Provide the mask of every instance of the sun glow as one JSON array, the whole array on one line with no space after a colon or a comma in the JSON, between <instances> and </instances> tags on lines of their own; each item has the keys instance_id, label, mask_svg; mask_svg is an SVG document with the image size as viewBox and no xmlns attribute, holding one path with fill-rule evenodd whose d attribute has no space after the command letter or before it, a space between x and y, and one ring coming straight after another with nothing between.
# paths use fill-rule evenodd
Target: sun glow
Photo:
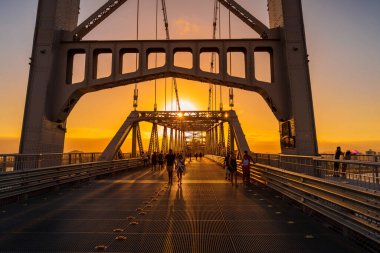
<instances>
[{"instance_id":1,"label":"sun glow","mask_svg":"<svg viewBox=\"0 0 380 253\"><path fill-rule=\"evenodd\" d=\"M200 109L193 103L187 100L180 100L180 106L182 111L196 111ZM167 103L167 110L171 110L173 108L174 112L176 109L176 107L173 102L173 106L172 107L171 103Z\"/></svg>"}]
</instances>

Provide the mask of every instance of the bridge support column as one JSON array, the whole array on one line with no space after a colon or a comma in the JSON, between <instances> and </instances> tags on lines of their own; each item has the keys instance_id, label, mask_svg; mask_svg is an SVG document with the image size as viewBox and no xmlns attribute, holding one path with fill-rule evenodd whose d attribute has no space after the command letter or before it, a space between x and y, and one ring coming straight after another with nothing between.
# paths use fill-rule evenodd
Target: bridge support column
<instances>
[{"instance_id":1,"label":"bridge support column","mask_svg":"<svg viewBox=\"0 0 380 253\"><path fill-rule=\"evenodd\" d=\"M283 41L283 55L285 64L284 68L285 78L289 85L290 107L292 114L290 120L280 119L281 145L282 153L289 154L314 155L318 155L313 105L311 90L308 60L303 19L301 0L268 0L268 7L270 23L270 28L279 30Z\"/></svg>"},{"instance_id":2,"label":"bridge support column","mask_svg":"<svg viewBox=\"0 0 380 253\"><path fill-rule=\"evenodd\" d=\"M228 126L229 126L228 133L228 138L227 151L230 155L235 149L234 144L235 144L233 129L231 125L231 123L229 123Z\"/></svg>"},{"instance_id":3,"label":"bridge support column","mask_svg":"<svg viewBox=\"0 0 380 253\"><path fill-rule=\"evenodd\" d=\"M131 152L132 158L136 158L137 156L137 123L135 123L133 124L132 133L132 148Z\"/></svg>"},{"instance_id":4,"label":"bridge support column","mask_svg":"<svg viewBox=\"0 0 380 253\"><path fill-rule=\"evenodd\" d=\"M225 145L224 130L224 126L222 121L219 126L220 130L219 137L220 141L219 139L219 145L220 155L225 156Z\"/></svg>"},{"instance_id":5,"label":"bridge support column","mask_svg":"<svg viewBox=\"0 0 380 253\"><path fill-rule=\"evenodd\" d=\"M170 138L169 145L169 149L172 149L173 151L173 128L170 128Z\"/></svg>"},{"instance_id":6,"label":"bridge support column","mask_svg":"<svg viewBox=\"0 0 380 253\"><path fill-rule=\"evenodd\" d=\"M214 128L215 133L214 134L214 139L215 137L214 142L215 152L213 152L217 155L219 155L218 144L218 126L217 124Z\"/></svg>"},{"instance_id":7,"label":"bridge support column","mask_svg":"<svg viewBox=\"0 0 380 253\"><path fill-rule=\"evenodd\" d=\"M168 145L168 141L167 130L167 126L164 126L163 132L162 143L161 150L165 155L168 151L167 149Z\"/></svg>"},{"instance_id":8,"label":"bridge support column","mask_svg":"<svg viewBox=\"0 0 380 253\"><path fill-rule=\"evenodd\" d=\"M61 31L71 31L76 27L78 18L79 8L79 0L40 0L38 6L37 18L30 66L29 79L24 114L19 153L62 153L64 146L64 139L66 130L66 126L65 122L54 122L49 119L49 110L52 106L53 101L49 101L49 94L56 84L55 80L57 65L60 49L60 38L63 32Z\"/></svg>"}]
</instances>

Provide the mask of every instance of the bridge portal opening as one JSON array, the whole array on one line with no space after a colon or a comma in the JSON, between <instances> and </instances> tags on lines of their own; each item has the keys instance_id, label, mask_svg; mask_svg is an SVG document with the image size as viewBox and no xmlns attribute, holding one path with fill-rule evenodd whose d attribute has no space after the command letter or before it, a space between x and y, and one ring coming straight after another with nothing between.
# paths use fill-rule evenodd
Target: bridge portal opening
<instances>
[{"instance_id":1,"label":"bridge portal opening","mask_svg":"<svg viewBox=\"0 0 380 253\"><path fill-rule=\"evenodd\" d=\"M174 66L177 67L189 69L192 69L193 67L193 54L190 49L186 49L182 50L174 52Z\"/></svg>"},{"instance_id":2,"label":"bridge portal opening","mask_svg":"<svg viewBox=\"0 0 380 253\"><path fill-rule=\"evenodd\" d=\"M256 48L254 51L254 67L255 79L263 82L270 83L274 82L274 76L273 55L273 50L270 48Z\"/></svg>"},{"instance_id":3,"label":"bridge portal opening","mask_svg":"<svg viewBox=\"0 0 380 253\"><path fill-rule=\"evenodd\" d=\"M122 74L134 73L135 72L138 70L139 62L139 57L140 55L138 50L136 49L121 49L120 52L120 56L121 56L119 60L120 61L120 65L119 63L121 69L118 71Z\"/></svg>"},{"instance_id":4,"label":"bridge portal opening","mask_svg":"<svg viewBox=\"0 0 380 253\"><path fill-rule=\"evenodd\" d=\"M236 48L229 48L227 52L227 74L233 77L245 78L246 76L246 53L244 49Z\"/></svg>"},{"instance_id":5,"label":"bridge portal opening","mask_svg":"<svg viewBox=\"0 0 380 253\"><path fill-rule=\"evenodd\" d=\"M220 71L220 66L219 61L220 63L219 56L219 52L217 48L204 48L200 53L200 69L205 72L209 72L218 74Z\"/></svg>"},{"instance_id":6,"label":"bridge portal opening","mask_svg":"<svg viewBox=\"0 0 380 253\"><path fill-rule=\"evenodd\" d=\"M69 50L67 60L66 82L66 84L75 84L83 82L85 78L86 56L85 50L80 49L76 49L74 50Z\"/></svg>"},{"instance_id":7,"label":"bridge portal opening","mask_svg":"<svg viewBox=\"0 0 380 253\"><path fill-rule=\"evenodd\" d=\"M147 55L148 69L150 69L159 68L165 66L166 62L166 54L165 49L161 48L154 48L156 49L151 49L147 51Z\"/></svg>"},{"instance_id":8,"label":"bridge portal opening","mask_svg":"<svg viewBox=\"0 0 380 253\"><path fill-rule=\"evenodd\" d=\"M112 50L108 49L95 49L93 57L94 61L93 66L93 78L96 79L100 79L110 77L112 73Z\"/></svg>"}]
</instances>

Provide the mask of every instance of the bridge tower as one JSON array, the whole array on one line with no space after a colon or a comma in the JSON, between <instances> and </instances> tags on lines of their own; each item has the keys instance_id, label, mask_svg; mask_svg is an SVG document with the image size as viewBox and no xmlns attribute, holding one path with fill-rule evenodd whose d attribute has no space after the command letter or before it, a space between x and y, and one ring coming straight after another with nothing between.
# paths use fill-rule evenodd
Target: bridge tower
<instances>
[{"instance_id":1,"label":"bridge tower","mask_svg":"<svg viewBox=\"0 0 380 253\"><path fill-rule=\"evenodd\" d=\"M65 133L65 122L59 122L53 121L48 116L50 107L54 102L51 92L55 89L57 68L59 60L60 45L61 39L66 31L71 31L77 27L79 10L80 0L39 0L36 23L30 67L29 80L24 115L20 147L20 153L59 153L63 152Z\"/></svg>"},{"instance_id":2,"label":"bridge tower","mask_svg":"<svg viewBox=\"0 0 380 253\"><path fill-rule=\"evenodd\" d=\"M301 0L268 0L269 28L233 0L217 0L260 35L262 39L228 40L199 40L177 41L168 40L140 41L86 41L82 38L128 0L109 0L86 20L77 26L80 0L39 0L38 10L28 88L20 147L20 153L62 153L66 129L65 123L71 111L82 95L100 90L166 77L175 77L239 88L259 93L267 103L279 122L282 154L314 155L318 154L305 35ZM256 79L254 71L255 59L254 54L256 52L269 52L271 60L271 82L264 82ZM227 74L227 55L231 52L242 52L245 57L245 78L237 77ZM203 72L200 67L200 56L202 52L215 52L219 54L220 73ZM98 55L104 52L112 53L112 74L105 78L97 78ZM72 73L74 55L79 53L85 55L85 79L73 86ZM139 53L138 70L132 73L123 73L120 66L123 55L129 52ZM174 54L184 50L193 54L193 67L187 70L174 65ZM147 55L159 52L166 52L166 66L150 69L147 65ZM178 137L172 140L173 133L171 128L169 147L180 148L183 143L179 132L175 131ZM218 142L218 129L208 137Z\"/></svg>"},{"instance_id":3,"label":"bridge tower","mask_svg":"<svg viewBox=\"0 0 380 253\"><path fill-rule=\"evenodd\" d=\"M313 105L307 51L301 0L268 0L269 21L271 30L277 30L283 45L283 54L285 66L282 70L284 73L284 81L288 83L288 94L282 94L282 96L289 96L289 107L290 114L288 119L279 119L280 125L281 148L283 153L290 154L317 155L318 152Z\"/></svg>"}]
</instances>

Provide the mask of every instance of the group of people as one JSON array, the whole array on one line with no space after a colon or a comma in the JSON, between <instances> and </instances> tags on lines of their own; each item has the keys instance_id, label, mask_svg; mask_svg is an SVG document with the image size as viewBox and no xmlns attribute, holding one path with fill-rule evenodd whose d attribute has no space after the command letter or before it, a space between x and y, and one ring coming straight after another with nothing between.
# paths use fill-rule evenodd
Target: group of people
<instances>
[{"instance_id":1,"label":"group of people","mask_svg":"<svg viewBox=\"0 0 380 253\"><path fill-rule=\"evenodd\" d=\"M197 161L199 156L200 160L201 160L204 155L204 154L200 152L201 153L195 153L194 156ZM191 161L192 157L192 153L190 152L188 152L187 155L189 157L189 161Z\"/></svg>"},{"instance_id":2,"label":"group of people","mask_svg":"<svg viewBox=\"0 0 380 253\"><path fill-rule=\"evenodd\" d=\"M164 155L162 151L160 153L156 152L152 153L151 160L148 154L143 152L141 156L142 159L144 163L144 166L149 166L150 162L152 167L152 172L159 171L163 170L164 165L165 160L166 162L166 168L168 175L169 180L168 184L171 185L173 184L173 172L175 168L177 174L178 180L178 184L180 185L182 184L182 180L183 174L185 171L185 157L183 153L182 152L180 153L174 154L172 149L169 149L169 153L165 155ZM158 164L158 169L157 167Z\"/></svg>"},{"instance_id":3,"label":"group of people","mask_svg":"<svg viewBox=\"0 0 380 253\"><path fill-rule=\"evenodd\" d=\"M236 187L238 185L237 180L237 162L236 155L233 153L229 154L227 154L224 161L225 171L226 169L225 179L231 181L232 186L235 182ZM242 159L243 185L246 186L250 183L250 166L251 162L254 163L253 159L252 158L248 153L247 151L244 151L243 159Z\"/></svg>"},{"instance_id":4,"label":"group of people","mask_svg":"<svg viewBox=\"0 0 380 253\"><path fill-rule=\"evenodd\" d=\"M335 162L334 165L333 177L339 177L346 178L347 163L342 163L341 174L339 172L340 163L339 162ZM351 155L352 155L350 150L347 150L344 154L342 151L340 146L338 146L336 151L334 157L338 161L343 154L343 160L351 160Z\"/></svg>"}]
</instances>

